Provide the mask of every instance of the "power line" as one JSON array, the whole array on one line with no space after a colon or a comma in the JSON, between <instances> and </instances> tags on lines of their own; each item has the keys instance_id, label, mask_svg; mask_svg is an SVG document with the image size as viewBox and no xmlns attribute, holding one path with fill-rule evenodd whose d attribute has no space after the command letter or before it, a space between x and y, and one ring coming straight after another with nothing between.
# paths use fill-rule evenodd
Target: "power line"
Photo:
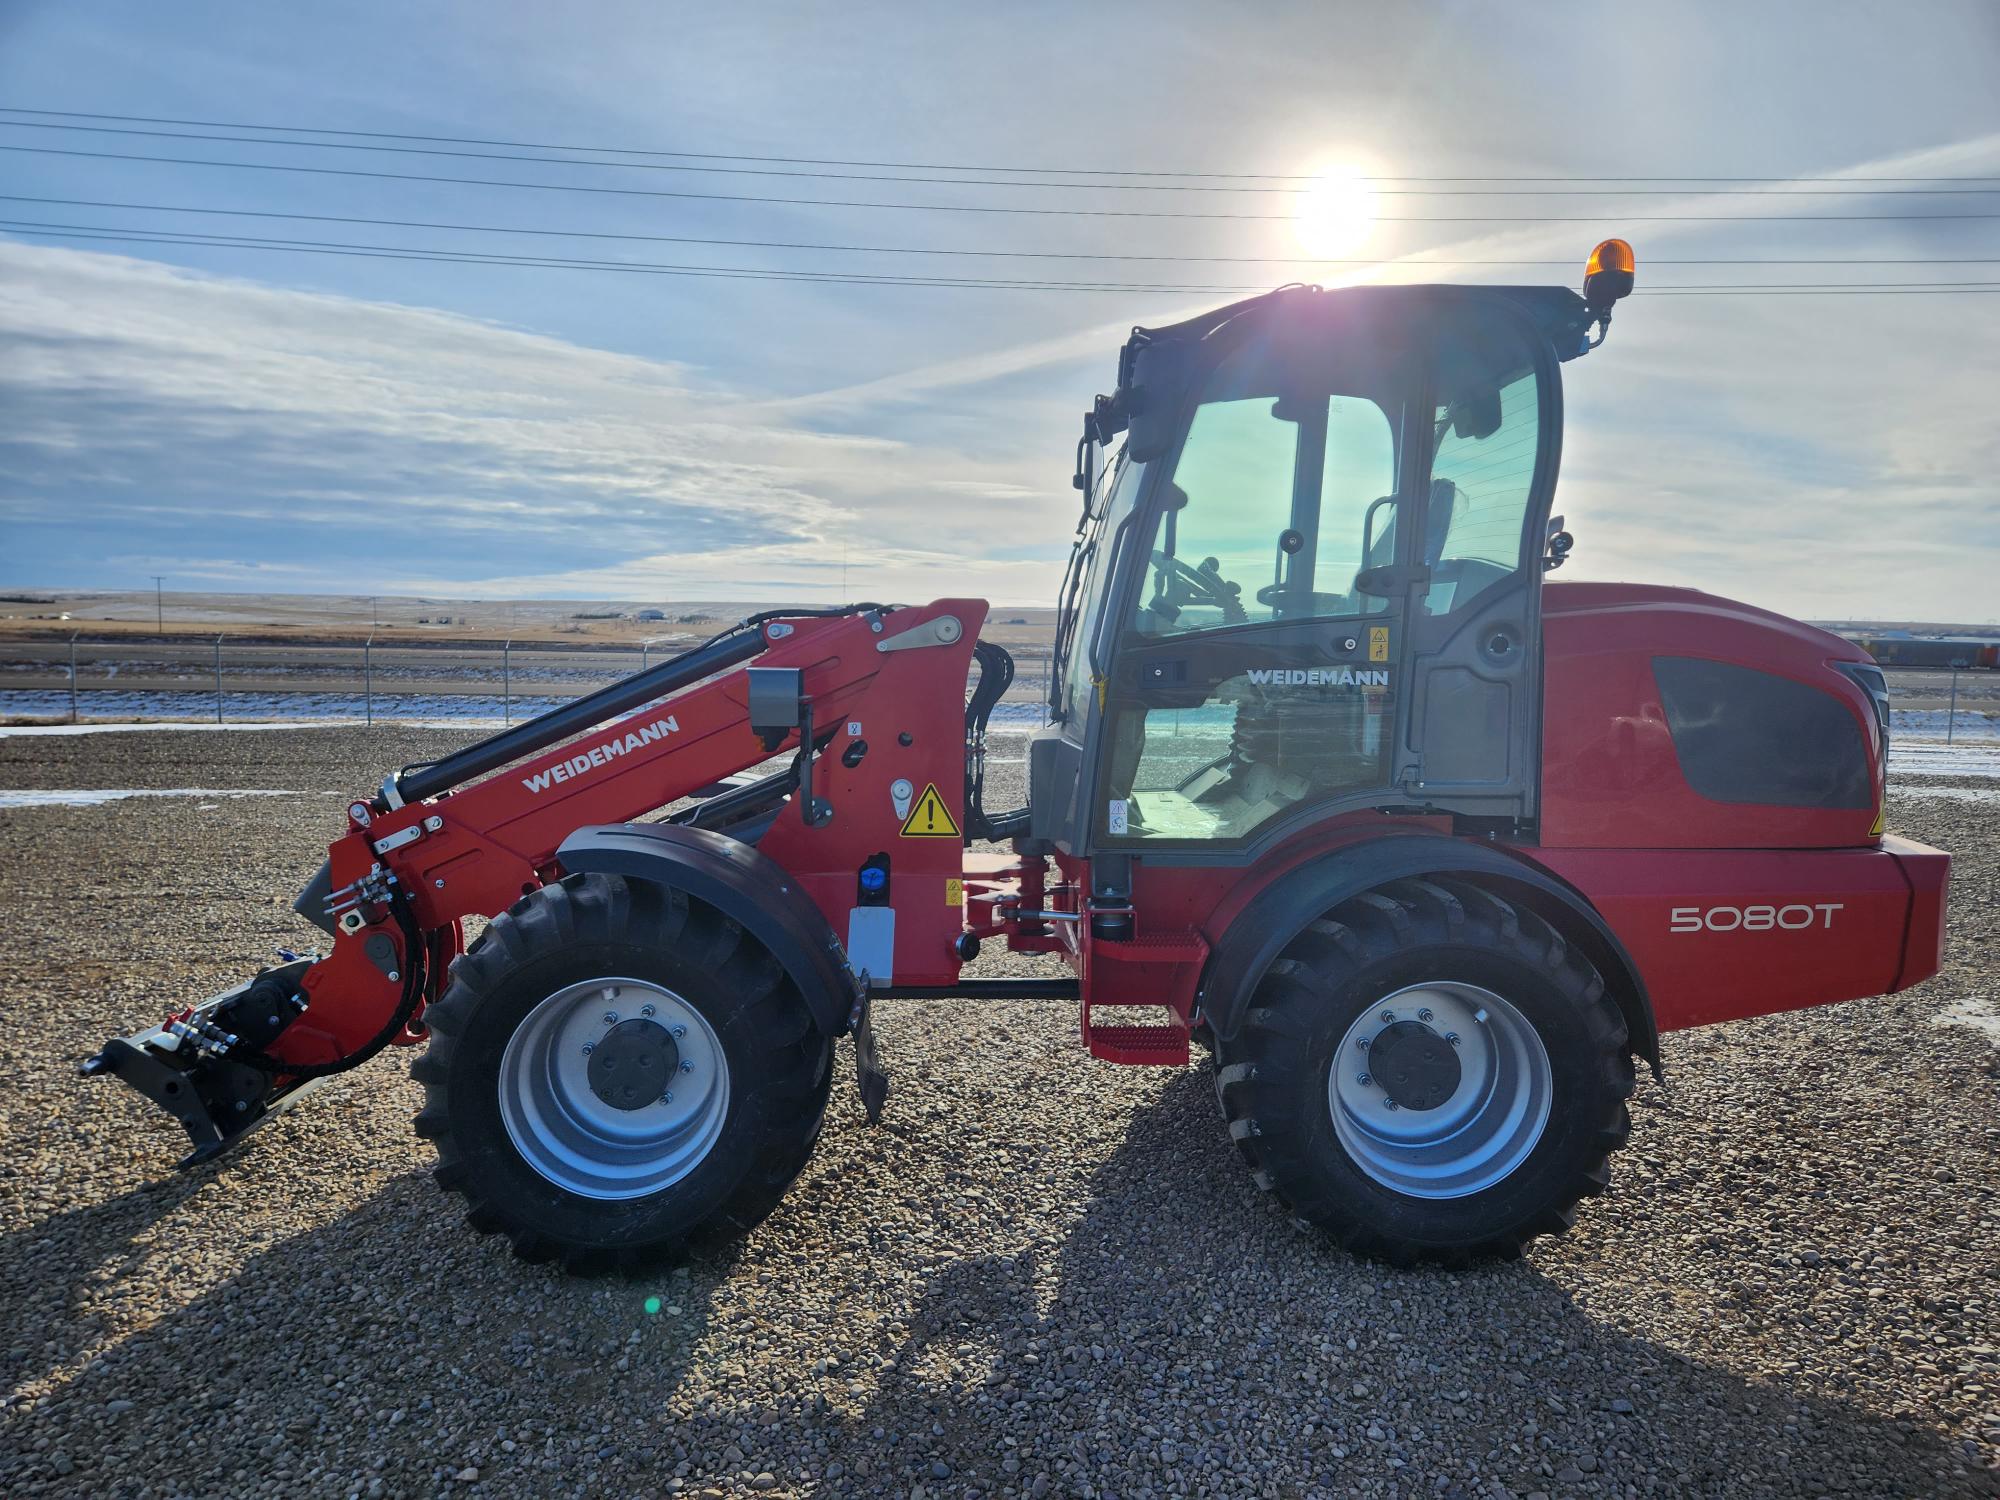
<instances>
[{"instance_id":1,"label":"power line","mask_svg":"<svg viewBox=\"0 0 2000 1500\"><path fill-rule=\"evenodd\" d=\"M1308 195L1313 186L1247 186L1232 184L1089 182L961 176L931 176L792 168L701 165L689 162L620 161L488 151L468 151L436 146L404 146L348 141L283 140L247 135L0 119L0 128L34 129L299 148L373 152L570 166L797 179L1093 191ZM1374 195L1397 197L1595 197L1686 196L1689 188L1576 187L1376 187L1372 183L1397 179L1369 179ZM2000 186L1918 188L1858 186L1852 179L1840 179L1842 187L1799 186L1806 179L1792 179L1782 186L1702 188L1704 196L1811 196L1840 197L1986 195L2000 194Z\"/></svg>"},{"instance_id":2,"label":"power line","mask_svg":"<svg viewBox=\"0 0 2000 1500\"><path fill-rule=\"evenodd\" d=\"M377 227L414 228L455 232L699 245L713 247L774 249L840 253L987 258L1265 265L1497 267L1572 266L1576 257L1476 259L1389 257L1234 256L1122 252L1079 252L820 243L807 241L740 239L375 218L370 217L0 194L0 202L151 212L258 218ZM1646 266L1728 265L1901 265L2000 264L2000 257L1873 257L1853 258L1748 257L1647 259Z\"/></svg>"},{"instance_id":3,"label":"power line","mask_svg":"<svg viewBox=\"0 0 2000 1500\"><path fill-rule=\"evenodd\" d=\"M0 150L22 153L204 167L615 196L798 206L1047 217L1294 222L1296 215L1152 209L1052 208L1018 205L984 205L837 200L709 193L682 190L627 188L568 183L548 183L389 172L366 169L155 156L65 148L0 144ZM1611 216L1622 222L1777 222L1800 223L2000 219L2000 212L1806 215L1736 214L1645 215L1619 212L1615 215L1472 215L1372 216L1376 223L1601 223Z\"/></svg>"},{"instance_id":4,"label":"power line","mask_svg":"<svg viewBox=\"0 0 2000 1500\"><path fill-rule=\"evenodd\" d=\"M454 263L730 277L754 277L863 284L887 283L977 287L989 289L1100 290L1189 293L1200 292L1238 293L1268 289L1262 284L1116 283L1100 281L1062 281L794 269L586 259L582 257L546 257L421 246L380 245L175 232L144 227L54 224L43 221L0 221L0 229L39 237L128 239L132 242L200 247L322 251L397 258L430 259Z\"/></svg>"},{"instance_id":5,"label":"power line","mask_svg":"<svg viewBox=\"0 0 2000 1500\"><path fill-rule=\"evenodd\" d=\"M1201 293L1244 294L1268 290L1265 285L1032 281L1023 279L929 277L900 274L874 274L514 256L413 247L359 246L339 243L190 235L181 237L92 226L44 226L26 222L0 221L0 231L42 238L134 244L151 244L507 267L597 271L683 277L990 290L1196 294ZM1735 295L1773 294L1852 295L1947 294L2000 292L2000 281L1973 282L1716 284L1647 289L1635 295Z\"/></svg>"},{"instance_id":6,"label":"power line","mask_svg":"<svg viewBox=\"0 0 2000 1500\"><path fill-rule=\"evenodd\" d=\"M1152 170L892 161L645 149L260 123L202 120L0 106L0 114L29 114L48 118L106 120L140 124L320 135L340 135L358 139L420 141L451 145L481 145L524 150L569 151L703 161L732 161L779 165L846 167L915 171L985 172L1029 175L1164 178L1198 177L1222 181L1316 182L1317 174ZM1722 176L1703 174L1635 176L1519 176L1378 174L1366 177L1367 181L1548 183L1553 182L1725 183L1992 182L1992 177L1804 175L1776 174Z\"/></svg>"}]
</instances>

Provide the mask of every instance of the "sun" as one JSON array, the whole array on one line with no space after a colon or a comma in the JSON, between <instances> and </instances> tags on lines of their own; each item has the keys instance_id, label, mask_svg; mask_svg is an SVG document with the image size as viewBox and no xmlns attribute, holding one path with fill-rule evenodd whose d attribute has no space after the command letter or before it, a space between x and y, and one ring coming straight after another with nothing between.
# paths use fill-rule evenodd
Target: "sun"
<instances>
[{"instance_id":1,"label":"sun","mask_svg":"<svg viewBox=\"0 0 2000 1500\"><path fill-rule=\"evenodd\" d=\"M1368 178L1356 168L1324 169L1296 201L1294 231L1301 250L1310 257L1330 259L1349 255L1366 240L1375 222L1375 192Z\"/></svg>"}]
</instances>

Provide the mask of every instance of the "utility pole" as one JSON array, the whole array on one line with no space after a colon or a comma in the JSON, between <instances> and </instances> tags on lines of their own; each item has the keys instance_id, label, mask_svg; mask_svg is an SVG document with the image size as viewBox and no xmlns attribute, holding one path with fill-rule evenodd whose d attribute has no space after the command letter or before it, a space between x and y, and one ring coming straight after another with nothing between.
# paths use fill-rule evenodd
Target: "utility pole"
<instances>
[{"instance_id":1,"label":"utility pole","mask_svg":"<svg viewBox=\"0 0 2000 1500\"><path fill-rule=\"evenodd\" d=\"M156 630L159 635L164 636L163 615L163 597L162 593L163 575L151 575L156 586Z\"/></svg>"}]
</instances>

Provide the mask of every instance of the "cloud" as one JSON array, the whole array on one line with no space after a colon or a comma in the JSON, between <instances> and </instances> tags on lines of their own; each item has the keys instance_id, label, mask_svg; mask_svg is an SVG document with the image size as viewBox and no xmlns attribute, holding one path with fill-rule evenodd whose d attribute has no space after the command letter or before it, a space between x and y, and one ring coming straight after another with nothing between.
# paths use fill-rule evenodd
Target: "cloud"
<instances>
[{"instance_id":1,"label":"cloud","mask_svg":"<svg viewBox=\"0 0 2000 1500\"><path fill-rule=\"evenodd\" d=\"M853 575L908 594L947 566L1026 598L1047 593L1067 529L1049 528L1048 561L981 569L976 546L994 505L1066 499L1020 466L973 466L953 451L862 433L828 433L772 414L746 415L735 393L680 365L591 349L545 335L433 310L278 288L99 253L0 243L0 400L9 415L0 442L1 513L19 539L13 562L55 561L86 532L147 535L149 553L190 577L212 575L217 535L277 554L242 562L255 577L277 564L330 586L550 592L617 582L628 593L826 588L845 546Z\"/></svg>"},{"instance_id":2,"label":"cloud","mask_svg":"<svg viewBox=\"0 0 2000 1500\"><path fill-rule=\"evenodd\" d=\"M1008 603L1051 599L1076 506L1065 484L1072 421L1086 391L1066 368L1087 357L1104 377L1132 319L1026 322L1031 336L993 339L941 318L932 356L890 373L773 401L686 363L622 354L459 314L181 270L129 256L0 242L0 513L9 583L135 583L154 571L230 586L473 594L829 599L839 592L905 599L978 592ZM2000 559L1991 503L2000 456L1990 399L2000 382L1992 298L1675 298L1634 298L1604 351L1567 367L1565 467L1558 503L1581 541L1570 575L1693 583L1797 613L1985 617ZM1941 225L1758 226L1754 252L1782 262L1755 269L1656 266L1652 261L1738 254L1752 231L1729 217L1773 210L1773 200L1711 194L1647 200L1634 213L1724 216L1726 222L1635 223L1642 292L1679 280L1922 279L1923 267L1790 267L1781 258L1949 253ZM1508 227L1424 249L1428 260L1580 257L1591 238L1626 227L1613 213L1601 223ZM2000 137L1988 136L1854 166L1846 176L1980 175L2000 171ZM1141 308L1142 321L1167 323L1198 306ZM1351 279L1403 279L1409 269L1391 265Z\"/></svg>"}]
</instances>

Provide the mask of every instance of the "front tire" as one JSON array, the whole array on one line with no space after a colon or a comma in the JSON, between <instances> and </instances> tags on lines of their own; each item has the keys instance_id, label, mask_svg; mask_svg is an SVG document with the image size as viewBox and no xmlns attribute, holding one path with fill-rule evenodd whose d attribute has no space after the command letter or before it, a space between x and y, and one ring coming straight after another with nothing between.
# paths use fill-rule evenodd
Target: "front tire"
<instances>
[{"instance_id":1,"label":"front tire","mask_svg":"<svg viewBox=\"0 0 2000 1500\"><path fill-rule=\"evenodd\" d=\"M636 1266L739 1238L769 1213L809 1158L823 1121L831 1077L832 1040L818 1031L797 985L767 949L727 915L670 887L589 873L544 887L496 918L453 970L451 985L426 1015L434 1038L412 1071L427 1091L416 1129L438 1145L437 1181L465 1197L473 1227L507 1235L517 1256L583 1270Z\"/></svg>"},{"instance_id":2,"label":"front tire","mask_svg":"<svg viewBox=\"0 0 2000 1500\"><path fill-rule=\"evenodd\" d=\"M1593 966L1540 917L1481 887L1450 879L1404 880L1346 901L1293 940L1260 983L1235 1037L1217 1042L1217 1096L1236 1144L1262 1187L1349 1251L1399 1263L1517 1257L1531 1238L1571 1227L1578 1201L1609 1186L1608 1155L1627 1139L1634 1074L1623 1017Z\"/></svg>"}]
</instances>

